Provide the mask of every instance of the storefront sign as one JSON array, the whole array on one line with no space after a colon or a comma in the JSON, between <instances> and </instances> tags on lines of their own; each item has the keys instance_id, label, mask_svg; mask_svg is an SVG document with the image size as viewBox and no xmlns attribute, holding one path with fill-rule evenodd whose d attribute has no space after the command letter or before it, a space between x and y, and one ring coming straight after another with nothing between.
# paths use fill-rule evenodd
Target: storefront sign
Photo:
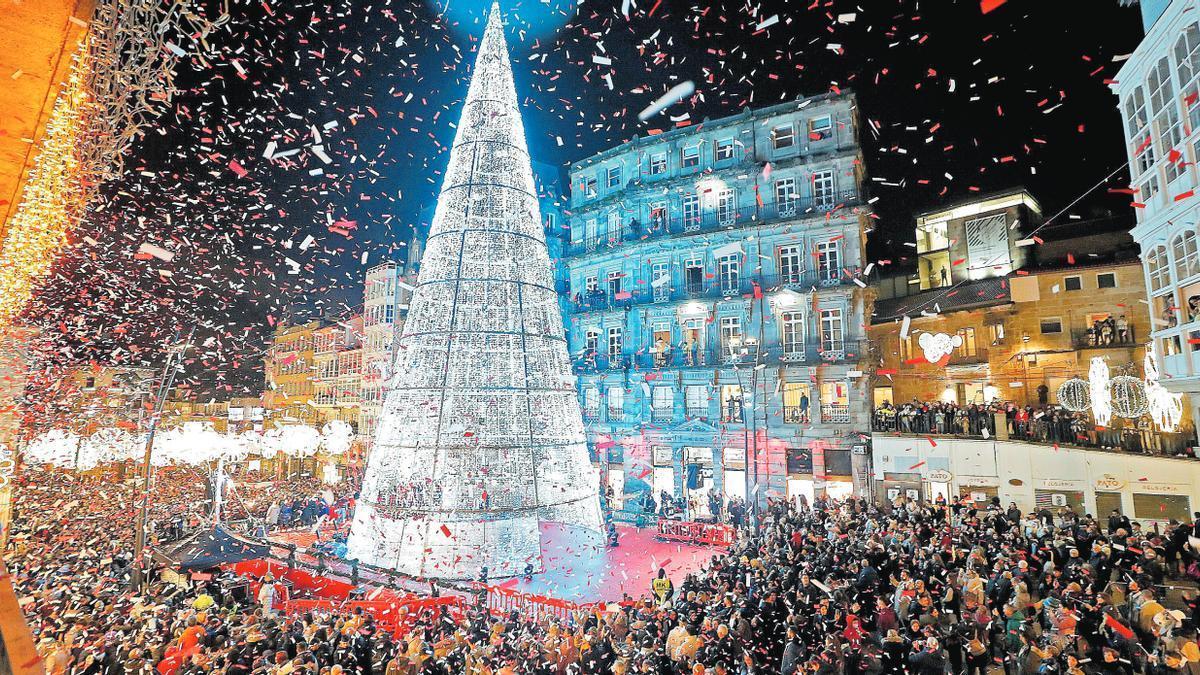
<instances>
[{"instance_id":1,"label":"storefront sign","mask_svg":"<svg viewBox=\"0 0 1200 675\"><path fill-rule=\"evenodd\" d=\"M1041 489L1050 490L1064 490L1077 491L1083 488L1082 481L1062 479L1044 479L1039 481L1038 485Z\"/></svg>"},{"instance_id":2,"label":"storefront sign","mask_svg":"<svg viewBox=\"0 0 1200 675\"><path fill-rule=\"evenodd\" d=\"M999 483L998 479L994 477L966 476L959 475L957 483L963 487L997 487Z\"/></svg>"},{"instance_id":3,"label":"storefront sign","mask_svg":"<svg viewBox=\"0 0 1200 675\"><path fill-rule=\"evenodd\" d=\"M1144 493L1167 494L1186 494L1188 486L1184 485L1163 483L1138 482L1131 485L1134 492Z\"/></svg>"},{"instance_id":4,"label":"storefront sign","mask_svg":"<svg viewBox=\"0 0 1200 675\"><path fill-rule=\"evenodd\" d=\"M1119 478L1110 474L1105 474L1101 477L1096 479L1094 483L1095 489L1103 491L1116 491L1124 487L1125 482Z\"/></svg>"},{"instance_id":5,"label":"storefront sign","mask_svg":"<svg viewBox=\"0 0 1200 675\"><path fill-rule=\"evenodd\" d=\"M930 482L937 483L947 483L952 480L953 476L949 471L943 470L932 470L927 474L927 478Z\"/></svg>"},{"instance_id":6,"label":"storefront sign","mask_svg":"<svg viewBox=\"0 0 1200 675\"><path fill-rule=\"evenodd\" d=\"M988 493L975 491L970 493L970 501L979 503L986 502L990 499L987 494Z\"/></svg>"}]
</instances>

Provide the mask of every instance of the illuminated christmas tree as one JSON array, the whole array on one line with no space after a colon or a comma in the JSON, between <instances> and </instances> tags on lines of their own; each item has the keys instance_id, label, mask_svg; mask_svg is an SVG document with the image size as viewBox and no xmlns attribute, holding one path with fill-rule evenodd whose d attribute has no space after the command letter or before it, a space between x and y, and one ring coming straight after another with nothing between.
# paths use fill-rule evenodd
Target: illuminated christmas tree
<instances>
[{"instance_id":1,"label":"illuminated christmas tree","mask_svg":"<svg viewBox=\"0 0 1200 675\"><path fill-rule=\"evenodd\" d=\"M528 563L540 570L540 523L555 522L598 536L601 525L596 474L588 459L583 424L566 344L498 5L494 5L482 40L399 347L399 355L368 464L348 544L351 558L425 577L475 578L485 566L492 577L521 574Z\"/></svg>"}]
</instances>

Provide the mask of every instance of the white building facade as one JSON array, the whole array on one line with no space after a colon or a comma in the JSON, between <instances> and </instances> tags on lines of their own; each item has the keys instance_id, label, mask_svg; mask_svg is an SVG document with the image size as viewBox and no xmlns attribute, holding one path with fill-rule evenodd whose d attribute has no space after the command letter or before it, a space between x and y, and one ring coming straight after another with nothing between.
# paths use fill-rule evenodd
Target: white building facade
<instances>
[{"instance_id":1,"label":"white building facade","mask_svg":"<svg viewBox=\"0 0 1200 675\"><path fill-rule=\"evenodd\" d=\"M389 261L369 268L365 278L362 332L360 405L358 435L365 448L370 448L381 411L385 390L385 378L390 373L392 361L395 357L395 344L403 326L403 315L411 295L408 284L403 283L404 268L395 262Z\"/></svg>"},{"instance_id":2,"label":"white building facade","mask_svg":"<svg viewBox=\"0 0 1200 675\"><path fill-rule=\"evenodd\" d=\"M1163 383L1169 390L1183 394L1193 420L1198 418L1196 407L1200 392L1200 215L1200 172L1196 163L1200 158L1200 32L1200 0L1148 0L1140 3L1147 35L1123 66L1110 87L1119 99L1137 223L1131 233L1140 246L1149 297L1153 341L1162 361Z\"/></svg>"}]
</instances>

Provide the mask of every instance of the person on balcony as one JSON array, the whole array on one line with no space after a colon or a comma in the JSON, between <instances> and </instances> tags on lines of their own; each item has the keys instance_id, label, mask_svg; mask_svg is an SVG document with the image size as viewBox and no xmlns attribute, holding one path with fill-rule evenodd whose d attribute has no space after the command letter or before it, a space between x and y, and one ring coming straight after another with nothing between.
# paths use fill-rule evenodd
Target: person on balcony
<instances>
[{"instance_id":1,"label":"person on balcony","mask_svg":"<svg viewBox=\"0 0 1200 675\"><path fill-rule=\"evenodd\" d=\"M806 392L802 392L799 401L799 419L801 423L809 423L809 411L810 403L809 398Z\"/></svg>"},{"instance_id":2,"label":"person on balcony","mask_svg":"<svg viewBox=\"0 0 1200 675\"><path fill-rule=\"evenodd\" d=\"M1129 325L1125 315L1120 315L1116 321L1116 332L1118 340L1122 344L1129 344L1131 341Z\"/></svg>"}]
</instances>

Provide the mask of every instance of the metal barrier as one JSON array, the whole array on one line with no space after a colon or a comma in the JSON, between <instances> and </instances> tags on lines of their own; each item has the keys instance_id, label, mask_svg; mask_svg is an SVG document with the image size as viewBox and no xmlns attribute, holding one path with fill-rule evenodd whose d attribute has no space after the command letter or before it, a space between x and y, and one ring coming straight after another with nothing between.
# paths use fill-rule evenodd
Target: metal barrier
<instances>
[{"instance_id":1,"label":"metal barrier","mask_svg":"<svg viewBox=\"0 0 1200 675\"><path fill-rule=\"evenodd\" d=\"M454 596L431 598L421 598L414 595L386 600L358 601L328 599L293 599L283 601L277 608L283 615L294 616L316 611L352 612L356 609L361 609L372 616L377 626L402 639L422 619L435 619L443 606L458 619L466 609L463 598Z\"/></svg>"},{"instance_id":2,"label":"metal barrier","mask_svg":"<svg viewBox=\"0 0 1200 675\"><path fill-rule=\"evenodd\" d=\"M731 526L720 524L697 522L688 522L663 519L658 522L658 537L665 540L698 545L729 547L735 539L735 531Z\"/></svg>"}]
</instances>

